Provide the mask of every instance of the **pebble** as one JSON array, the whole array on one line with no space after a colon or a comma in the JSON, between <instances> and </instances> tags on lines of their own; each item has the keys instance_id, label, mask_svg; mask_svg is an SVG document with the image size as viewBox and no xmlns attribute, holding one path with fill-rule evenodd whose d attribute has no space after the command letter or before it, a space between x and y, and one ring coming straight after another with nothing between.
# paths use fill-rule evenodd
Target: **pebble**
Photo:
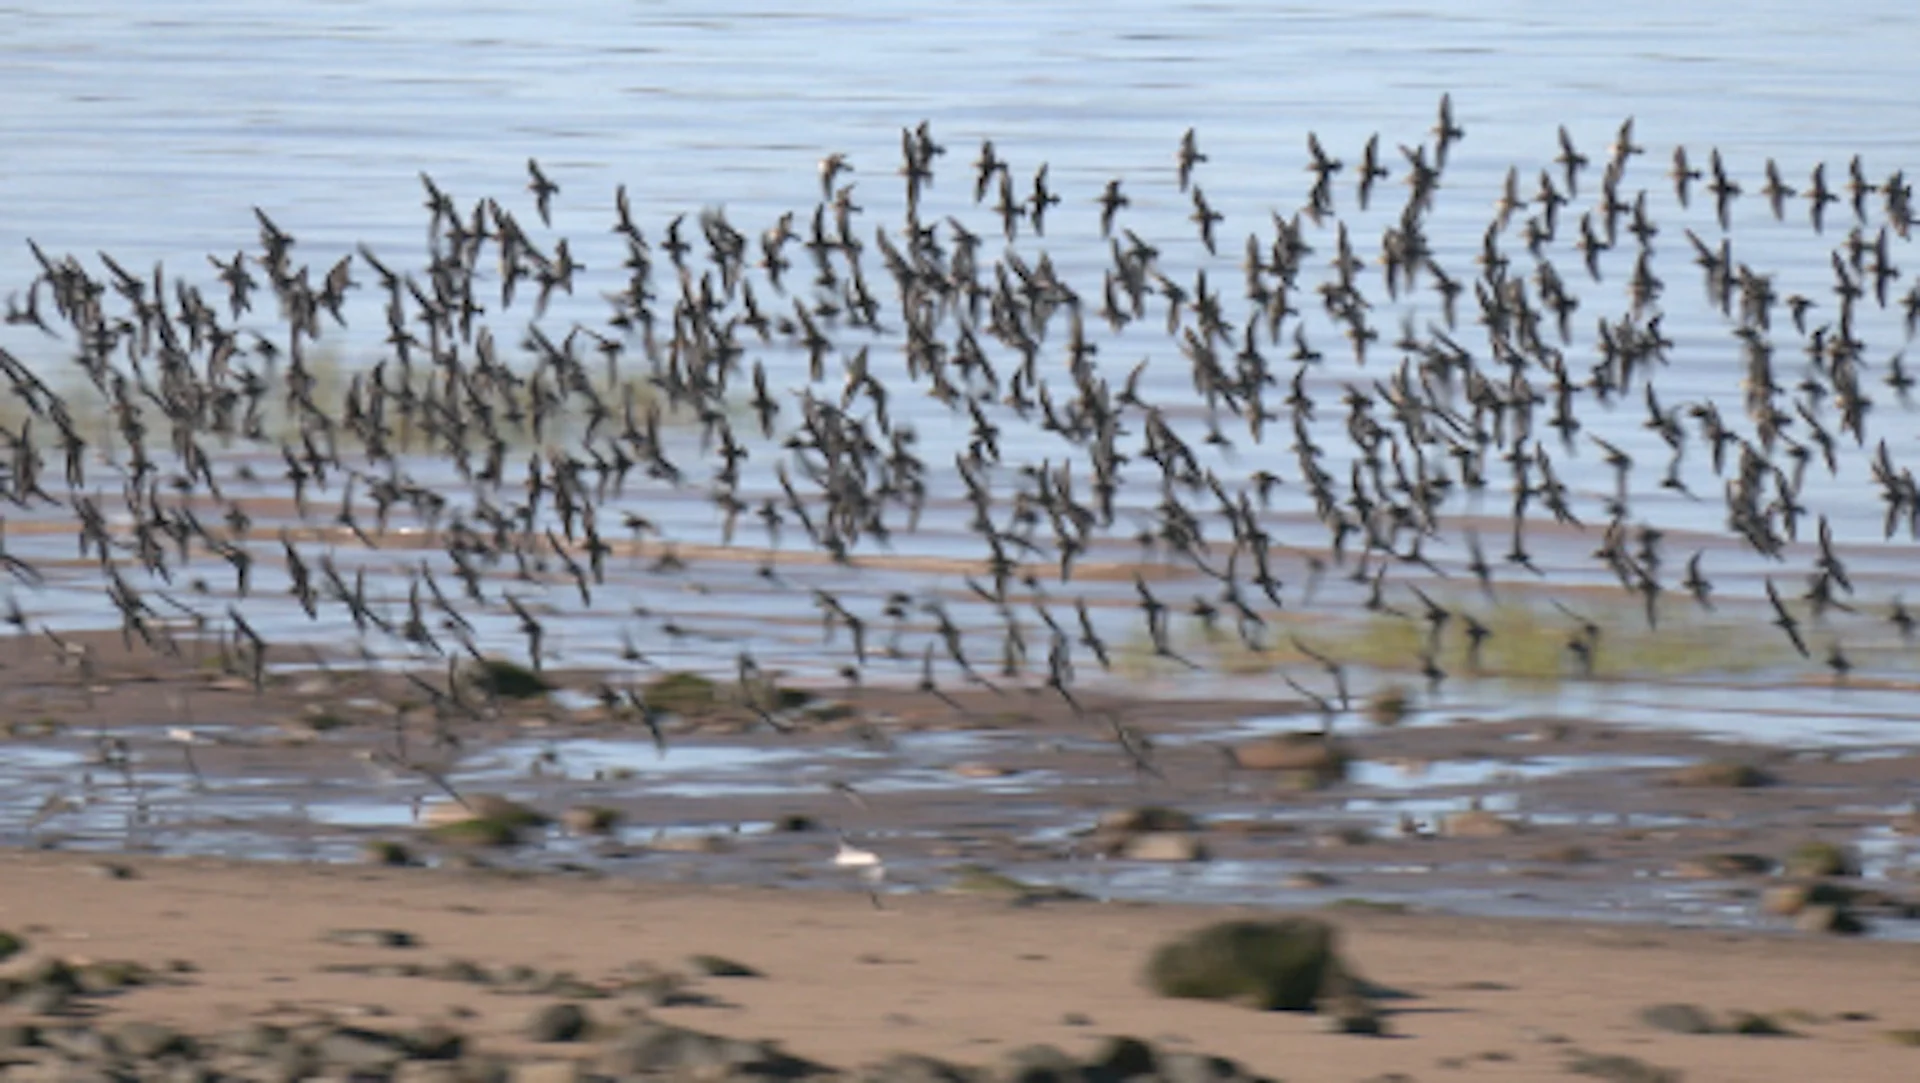
<instances>
[{"instance_id":1,"label":"pebble","mask_svg":"<svg viewBox=\"0 0 1920 1083\"><path fill-rule=\"evenodd\" d=\"M151 1022L133 1021L119 1025L112 1034L112 1045L125 1055L140 1060L151 1060L176 1052L185 1052L188 1043L179 1032L170 1027Z\"/></svg>"},{"instance_id":2,"label":"pebble","mask_svg":"<svg viewBox=\"0 0 1920 1083\"><path fill-rule=\"evenodd\" d=\"M321 1037L312 1047L315 1058L330 1066L352 1070L371 1068L388 1068L408 1058L408 1051L398 1039L393 1036L374 1031L355 1028L339 1028Z\"/></svg>"},{"instance_id":3,"label":"pebble","mask_svg":"<svg viewBox=\"0 0 1920 1083\"><path fill-rule=\"evenodd\" d=\"M532 1013L525 1024L525 1033L530 1040L543 1043L571 1042L579 1039L587 1030L588 1018L584 1010L574 1003L561 1002L543 1006Z\"/></svg>"},{"instance_id":4,"label":"pebble","mask_svg":"<svg viewBox=\"0 0 1920 1083\"><path fill-rule=\"evenodd\" d=\"M1470 810L1450 814L1442 820L1440 834L1452 838L1495 838L1513 835L1520 830L1520 826L1495 814L1484 810Z\"/></svg>"},{"instance_id":5,"label":"pebble","mask_svg":"<svg viewBox=\"0 0 1920 1083\"><path fill-rule=\"evenodd\" d=\"M413 934L404 930L371 928L343 928L330 930L322 934L321 941L337 945L384 948L410 948L419 946L419 939Z\"/></svg>"},{"instance_id":6,"label":"pebble","mask_svg":"<svg viewBox=\"0 0 1920 1083\"><path fill-rule=\"evenodd\" d=\"M73 992L64 986L41 983L32 985L14 996L8 1003L29 1015L52 1016L63 1014L71 1003Z\"/></svg>"},{"instance_id":7,"label":"pebble","mask_svg":"<svg viewBox=\"0 0 1920 1083\"><path fill-rule=\"evenodd\" d=\"M1228 1058L1184 1052L1166 1052L1159 1057L1158 1074L1168 1083L1226 1083L1231 1080L1245 1078L1245 1074L1237 1063Z\"/></svg>"},{"instance_id":8,"label":"pebble","mask_svg":"<svg viewBox=\"0 0 1920 1083\"><path fill-rule=\"evenodd\" d=\"M962 1068L938 1058L918 1054L898 1053L867 1067L861 1074L862 1079L871 1083L966 1083L968 1076ZM1055 1077L1037 1078L1008 1075L1009 1083L1051 1083Z\"/></svg>"},{"instance_id":9,"label":"pebble","mask_svg":"<svg viewBox=\"0 0 1920 1083\"><path fill-rule=\"evenodd\" d=\"M1674 1033L1695 1035L1712 1033L1715 1029L1712 1019L1707 1012L1696 1005L1681 1003L1666 1003L1649 1006L1640 1012L1640 1018L1643 1023L1656 1029Z\"/></svg>"},{"instance_id":10,"label":"pebble","mask_svg":"<svg viewBox=\"0 0 1920 1083\"><path fill-rule=\"evenodd\" d=\"M1043 1043L1037 1043L1016 1048L1006 1053L1001 1059L999 1077L1007 1083L1052 1083L1059 1080L1074 1080L1078 1078L1079 1062L1055 1045Z\"/></svg>"},{"instance_id":11,"label":"pebble","mask_svg":"<svg viewBox=\"0 0 1920 1083\"><path fill-rule=\"evenodd\" d=\"M722 956L702 953L691 956L689 962L694 969L707 976L727 978L755 978L764 976L761 972L750 966Z\"/></svg>"},{"instance_id":12,"label":"pebble","mask_svg":"<svg viewBox=\"0 0 1920 1083\"><path fill-rule=\"evenodd\" d=\"M1192 835L1169 832L1151 832L1127 837L1117 848L1116 856L1127 860L1161 862L1195 862L1207 860L1209 855L1205 845Z\"/></svg>"},{"instance_id":13,"label":"pebble","mask_svg":"<svg viewBox=\"0 0 1920 1083\"><path fill-rule=\"evenodd\" d=\"M547 1060L521 1063L514 1065L509 1076L510 1083L577 1083L581 1075L581 1067L578 1062L567 1060Z\"/></svg>"}]
</instances>

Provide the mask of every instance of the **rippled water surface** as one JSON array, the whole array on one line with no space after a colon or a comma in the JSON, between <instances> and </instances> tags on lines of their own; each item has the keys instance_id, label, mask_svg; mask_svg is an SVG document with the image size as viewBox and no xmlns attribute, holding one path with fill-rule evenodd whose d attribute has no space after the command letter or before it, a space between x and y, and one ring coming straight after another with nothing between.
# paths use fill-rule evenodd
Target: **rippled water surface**
<instances>
[{"instance_id":1,"label":"rippled water surface","mask_svg":"<svg viewBox=\"0 0 1920 1083\"><path fill-rule=\"evenodd\" d=\"M1043 248L1088 297L1108 259L1093 200L1108 177L1125 177L1135 202L1126 219L1186 273L1203 257L1173 175L1174 147L1191 126L1208 156L1196 175L1225 221L1215 280L1233 288L1238 240L1305 202L1308 130L1351 166L1375 132L1396 174L1362 213L1344 175L1335 201L1366 256L1402 198L1397 145L1423 141L1444 91L1468 134L1452 151L1430 232L1439 258L1465 279L1506 168L1518 164L1526 194L1557 153L1559 125L1595 160L1568 219L1590 203L1608 143L1625 117L1648 152L1632 162L1626 188L1654 198L1674 364L1659 376L1665 399L1738 402L1739 358L1726 320L1703 304L1683 229L1718 238L1706 196L1680 209L1664 176L1672 147L1719 151L1747 189L1729 230L1736 256L1831 310L1829 256L1852 219L1837 209L1823 236L1808 228L1803 200L1776 224L1758 193L1768 159L1796 186L1823 160L1836 187L1857 153L1874 179L1920 163L1920 98L1907 92L1920 12L1905 4L1475 4L1119 3L859 4L826 15L808 6L582 2L554 8L476 3L10 4L0 9L0 294L23 288L38 270L25 240L90 260L100 250L141 271L156 261L210 284L205 255L255 247L257 206L299 239L298 256L321 269L362 243L404 265L423 253L422 171L463 201L495 196L530 223L529 157L560 183L550 236L569 236L594 285L555 303L548 325L605 318L598 293L616 286L621 252L608 231L617 184L652 238L670 216L720 206L749 236L818 201L818 159L845 151L872 228L899 221L899 129L925 119L946 146L925 217L955 215L991 236L995 219L970 201L969 157L990 137L1022 185L1043 162L1063 198L1045 239L1021 238L1028 259ZM869 613L889 590L951 589L970 628L992 624L985 606L968 610L959 575L902 563L859 574L796 564L772 591L748 561L702 565L691 583L622 559L615 570L617 604L575 607L569 584L524 587L526 598L555 610L553 644L573 662L611 662L624 632L668 662L724 665L745 644L769 664L824 677L813 587L842 588ZM1720 484L1696 449L1684 463L1698 501L1656 489L1666 454L1634 401L1585 420L1636 457L1636 516L1685 536L1675 562L1723 530ZM1880 504L1857 447L1830 477L1818 468L1807 502L1831 520L1875 606L1911 579L1915 549L1905 534L1883 545ZM968 436L931 398L899 393L893 409L920 429L934 493L921 532L895 538L896 556L957 563L981 557L949 464ZM1155 333L1157 314L1103 341L1102 371L1117 384L1135 360L1149 358L1148 397L1200 415L1175 341ZM1915 417L1876 382L1908 337L1896 309L1863 308L1860 327L1880 401L1871 424L1902 461L1915 452ZM1586 298L1569 357L1590 365L1594 321L1618 315L1630 256L1610 254L1602 283L1589 283L1563 235L1553 257ZM352 628L337 610L307 625L266 547L251 611L268 634L349 638ZM626 496L679 542L718 543L719 519L704 491L653 487ZM49 623L112 623L91 568L58 571L22 604ZM1312 382L1330 405L1346 382L1384 378L1399 317L1383 306L1375 366L1362 373L1325 320L1314 326L1331 360ZM1795 711L1885 737L1906 723L1902 707L1775 690ZM72 554L61 507L18 512L10 551L49 562ZM1606 585L1583 537L1541 541L1541 565L1564 585ZM380 313L369 288L330 343L350 366L375 356ZM1724 595L1752 603L1772 565L1730 548L1714 557ZM1559 466L1593 520L1612 478L1588 447ZM1275 535L1291 546L1324 542L1297 485L1277 497ZM367 564L379 591L400 597L412 552L363 554L339 550L343 571ZM70 347L9 325L0 344L43 371L59 368ZM1291 473L1284 436L1214 456L1242 475L1273 460ZM803 380L805 354L779 343L757 352L783 387ZM1059 454L1043 435L1009 425L1008 465ZM1596 695L1595 710L1658 725L1662 703ZM481 645L503 650L518 642L511 618L476 619ZM1132 597L1126 578L1077 589L1120 610ZM1365 588L1334 580L1319 603L1350 612ZM454 486L448 464L417 460L407 468L427 485ZM742 487L753 501L777 492L760 457ZM1894 242L1902 293L1920 269L1906 241ZM1405 315L1423 327L1439 318L1432 297L1419 298ZM685 462L702 463L696 433L672 435ZM1900 675L1907 656L1888 651L1861 662ZM1144 485L1119 501L1137 514L1159 498ZM1331 257L1331 225L1314 233L1316 269ZM496 318L503 340L516 339L525 308ZM1798 349L1782 335L1782 372L1798 378ZM1453 534L1428 550L1444 562L1463 557ZM1134 557L1123 525L1105 559ZM681 616L694 634L664 636L660 624ZM1467 511L1499 521L1503 497ZM267 469L258 498L285 496ZM1343 475L1352 449L1333 446L1330 460ZM918 639L898 675L916 672Z\"/></svg>"}]
</instances>

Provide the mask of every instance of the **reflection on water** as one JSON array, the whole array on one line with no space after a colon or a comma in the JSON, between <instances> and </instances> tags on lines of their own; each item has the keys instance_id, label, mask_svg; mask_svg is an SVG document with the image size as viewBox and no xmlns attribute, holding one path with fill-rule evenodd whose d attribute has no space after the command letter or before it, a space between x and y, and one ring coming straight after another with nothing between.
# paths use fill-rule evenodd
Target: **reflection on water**
<instances>
[{"instance_id":1,"label":"reflection on water","mask_svg":"<svg viewBox=\"0 0 1920 1083\"><path fill-rule=\"evenodd\" d=\"M894 220L898 128L925 117L949 146L924 217L951 213L976 224L964 158L985 137L1024 175L1043 161L1067 198L1043 247L1089 297L1108 251L1093 233L1097 188L1119 174L1135 194L1127 221L1183 265L1196 255L1187 199L1170 184L1175 139L1191 125L1209 150L1200 175L1230 237L1301 206L1307 130L1349 162L1375 132L1389 149L1424 138L1438 93L1450 90L1469 135L1452 152L1429 238L1441 263L1466 270L1505 168L1552 169L1559 123L1597 160L1624 116L1650 151L1630 180L1668 200L1662 156L1672 144L1717 148L1757 193L1760 163L1775 158L1796 182L1816 162L1865 155L1875 178L1897 167L1920 103L1886 95L1901 62L1879 47L1917 17L1891 2L1844 21L1789 6L1728 12L1631 2L1598 21L1563 11L1419 13L1391 5L934 5L898 2L832 14L768 6L589 3L538 16L499 5L331 3L256 10L235 5L14 5L0 15L0 88L11 105L0 126L9 146L32 147L0 175L11 235L0 231L0 283L24 284L38 270L24 243L211 277L205 256L254 246L256 205L299 237L299 257L322 268L362 243L398 262L421 250L420 171L463 200L497 196L530 218L524 161L537 157L561 184L554 226L588 268L610 276L623 258L610 224L613 187L625 184L644 230L703 206L720 206L751 235L818 197L813 165L826 151L845 150L876 225ZM694 583L616 561L614 592L641 599L652 621L573 605L567 585L526 585L525 601L554 611L553 649L575 665L609 665L621 632L634 630L663 665L713 667L746 645L766 664L821 679L841 662L819 651L811 590L825 586L869 599L938 585L957 593L955 615L969 630L994 626L948 565L882 567L852 583L840 569L791 564L776 591L744 560L699 563ZM1704 197L1689 215L1670 207L1657 247L1674 266L1663 303L1676 361L1659 375L1666 402L1736 399L1740 361L1723 321L1685 284L1683 223L1712 233ZM921 432L932 504L920 531L894 539L903 561L976 562L981 552L949 463L969 437L928 399L898 394L894 411ZM1586 422L1642 464L1635 514L1696 548L1724 529L1717 479L1688 457L1696 502L1652 485L1665 449L1629 403ZM1774 223L1755 195L1734 216L1739 261L1777 276L1776 293L1828 293L1830 237ZM264 551L250 614L265 634L340 641L353 633L337 610L312 623L291 604L284 576ZM705 489L651 487L628 502L682 544L717 544L721 522ZM1879 539L1880 504L1857 454L1817 494L1843 544ZM1152 358L1142 391L1175 412L1195 402L1176 341L1102 338L1115 366ZM90 569L65 569L28 602L33 616L65 626L112 621ZM1539 560L1558 587L1607 586L1586 538L1541 539ZM366 564L378 591L396 601L417 557L397 531L389 553L337 552L344 573ZM1853 554L1854 576L1879 602L1903 582L1912 546ZM1772 564L1729 548L1713 554L1721 598L1755 598ZM1302 491L1283 486L1272 532L1283 547L1319 545ZM352 366L382 350L372 302L326 340ZM1107 560L1137 558L1127 539L1159 499L1143 485L1124 489ZM1597 505L1612 481L1596 453L1562 455L1558 469L1577 497ZM3 327L0 343L38 367L63 365L69 352L23 327ZM1391 224L1398 191L1361 213L1342 184L1339 210L1366 242ZM1030 425L1005 427L1006 460L1033 464L1062 451ZM556 301L548 326L605 319L595 289ZM476 615L475 644L506 653L520 644L513 618ZM1366 589L1331 576L1316 598L1320 610L1350 613ZM777 345L763 352L777 387L797 385L802 352ZM62 531L13 542L34 560L71 556ZM777 493L764 454L751 464L741 492L750 503ZM407 471L430 488L456 487L446 462L410 460ZM1381 373L1331 368L1310 383L1322 395ZM1914 423L1889 401L1873 415L1898 447ZM1251 451L1207 460L1230 476L1270 465ZM1124 578L1078 588L1097 604L1129 601ZM1588 303L1570 359L1583 365L1601 304ZM1450 531L1425 550L1452 568L1465 557ZM1309 575L1290 548L1274 560L1289 585ZM1136 623L1101 606L1095 618L1117 639ZM248 498L285 498L270 468ZM880 376L903 376L891 350L875 354ZM1334 442L1328 468L1342 475L1352 453ZM911 680L914 651L882 671ZM1617 294L1624 265L1592 289ZM1493 500L1466 513L1500 518ZM1881 336L1874 363L1899 345Z\"/></svg>"},{"instance_id":2,"label":"reflection on water","mask_svg":"<svg viewBox=\"0 0 1920 1083\"><path fill-rule=\"evenodd\" d=\"M535 157L560 184L551 237L568 236L596 286L556 300L544 324L599 323L624 253L608 230L616 184L651 237L674 215L719 206L750 236L818 199L817 160L844 150L873 228L898 223L897 131L924 118L949 146L923 213L994 234L991 216L971 204L966 159L989 137L1023 180L1044 163L1064 200L1045 239L1023 238L1091 298L1108 258L1093 199L1111 176L1127 178L1129 222L1185 274L1202 262L1187 199L1173 184L1173 146L1192 126L1209 154L1198 175L1229 239L1261 231L1305 202L1307 130L1352 166L1373 133L1389 148L1421 140L1441 91L1450 92L1468 134L1452 153L1430 232L1436 260L1469 277L1484 223L1510 164L1531 192L1562 125L1598 161L1625 116L1648 149L1627 182L1657 199L1671 363L1657 375L1666 404L1713 401L1740 418L1741 353L1726 320L1701 298L1685 230L1719 239L1705 198L1679 209L1662 174L1670 148L1717 149L1748 188L1729 231L1738 261L1813 299L1821 319L1833 311L1831 260L1851 217L1813 234L1801 203L1777 224L1758 195L1762 164L1774 159L1793 183L1862 154L1874 179L1909 165L1920 100L1900 93L1909 57L1885 44L1912 39L1920 12L1886 1L1847 14L1800 4L1615 4L1596 16L1526 5L1435 14L1388 5L893 3L824 14L779 5L582 3L542 13L486 3L14 4L0 13L0 136L14 151L0 175L0 294L24 289L38 269L25 243L210 281L205 255L255 247L254 206L298 236L299 258L324 268L362 244L406 267L422 253L421 171L464 202L493 196L533 221L524 163ZM659 570L660 545L614 559L598 607L577 605L569 583L517 582L516 597L549 619L553 663L616 666L628 637L660 668L729 669L744 649L769 668L827 681L846 655L844 637L823 650L816 588L871 614L890 593L944 594L978 658L998 650L996 612L966 589L982 553L952 460L973 437L931 398L897 393L892 410L920 432L931 492L922 526L857 573L809 560L791 536L756 556L694 555L689 573ZM1587 718L1788 745L1902 746L1915 740L1910 690L1789 684L1769 664L1764 683L1564 683L1549 693L1453 679L1411 724L1456 718ZM828 760L792 748L686 749L575 741L495 748L470 777L494 785L633 782L684 799L765 797L831 783L857 764L873 792L935 793L948 786L956 736ZM86 751L8 748L7 831L37 818L88 839L152 840L158 824L196 824L166 845L260 852L284 845L209 822L282 814L296 787L282 779L196 790L178 750L149 750L136 777L95 766L95 786L70 809L41 804L87 765ZM1699 499L1655 487L1669 452L1635 400L1581 418L1635 461L1635 517L1670 534L1670 571L1693 550L1710 551L1726 624L1759 623L1762 581L1795 578L1811 559L1812 520L1780 566L1726 544L1722 482L1696 449L1676 466ZM1830 523L1860 587L1860 611L1813 630L1818 651L1847 636L1863 676L1909 674L1912 656L1880 614L1912 577L1912 539L1881 545L1883 510L1862 449L1843 447L1838 470L1815 468L1805 500ZM8 552L46 566L45 587L15 591L34 621L60 627L113 624L95 567L75 562L69 508L12 509ZM1437 764L1425 778L1392 779L1364 766L1350 812L1380 817L1457 809L1453 796L1412 793L1583 770L1648 770L1654 762ZM1369 584L1330 574L1308 604L1306 549L1325 540L1302 487L1283 484L1267 517L1293 611L1352 614ZM1143 395L1195 432L1203 414L1178 344L1148 322L1125 333L1091 330L1114 381L1144 357ZM267 637L351 643L356 631L337 607L308 622L270 543L261 547L248 614ZM722 543L721 518L703 487L637 486L605 510L644 515L688 549ZM397 609L422 558L446 571L415 523L401 523L378 551L330 545L346 577L364 570L382 610ZM411 823L409 796L308 793L311 854L342 856L337 832ZM1226 862L1199 870L1121 870L1101 882L1120 893L1250 891L1273 871ZM1585 295L1565 356L1576 371L1595 362L1597 320L1615 315L1631 262L1616 252ZM1372 369L1346 358L1336 329L1309 321L1331 356L1306 384L1324 403L1388 377L1400 358L1383 342ZM1586 533L1538 538L1542 576L1561 588L1612 587ZM1111 569L1141 558L1130 534L1148 523L1162 493L1146 484L1118 494L1119 523L1086 557ZM1139 626L1129 574L1074 583L1102 633L1122 641ZM381 351L378 309L365 294L324 346L346 368L363 367ZM293 519L275 456L236 453L264 478L237 491L256 504L263 538ZM1580 443L1557 468L1592 523L1614 482L1596 449ZM1896 305L1860 312L1873 378L1912 337ZM1401 188L1361 212L1347 177L1336 200L1363 254L1392 226ZM1914 454L1915 416L1876 381L1872 429L1903 463ZM1293 463L1281 437L1200 453L1226 477ZM57 376L72 347L8 324L0 347ZM220 565L203 555L175 590L219 611L235 600ZM1448 532L1425 551L1455 582L1431 589L1445 601L1480 604L1463 582L1463 539ZM1047 461L1063 448L1035 426L1008 424L1001 440L1009 466ZM472 612L476 647L513 655L523 642L513 615ZM1160 678L1148 694L1273 688L1274 682L1214 675ZM805 352L777 342L757 353L781 391L804 383ZM1425 294L1377 317L1383 340L1441 318ZM1010 798L1043 792L1062 778L1039 769L974 784ZM464 487L447 463L416 456L405 464L416 482L459 498ZM764 443L740 490L749 502L778 494ZM874 679L916 680L923 626ZM1333 473L1355 467L1338 416L1320 419ZM1503 497L1451 507L1500 534ZM696 431L666 435L679 461L708 465ZM872 362L891 387L909 387L894 342ZM1781 330L1781 379L1797 382L1807 366ZM1310 230L1317 274L1336 244L1331 223ZM1181 582L1167 593L1183 611L1204 585ZM502 341L517 341L520 311L498 317ZM314 498L324 522L341 494L336 484ZM1590 174L1569 219L1589 205L1599 178ZM1567 274L1579 262L1563 240L1553 252ZM1232 241L1214 273L1234 282ZM389 650L382 663L429 660Z\"/></svg>"}]
</instances>

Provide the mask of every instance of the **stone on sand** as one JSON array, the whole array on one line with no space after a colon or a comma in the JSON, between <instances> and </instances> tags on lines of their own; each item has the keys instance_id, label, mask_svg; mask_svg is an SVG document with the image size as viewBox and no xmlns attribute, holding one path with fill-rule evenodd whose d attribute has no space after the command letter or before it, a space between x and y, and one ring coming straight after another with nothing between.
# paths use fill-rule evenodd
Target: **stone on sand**
<instances>
[{"instance_id":1,"label":"stone on sand","mask_svg":"<svg viewBox=\"0 0 1920 1083\"><path fill-rule=\"evenodd\" d=\"M1716 1029L1711 1016L1697 1005L1684 1003L1663 1003L1644 1007L1638 1015L1642 1023L1655 1029L1680 1034L1696 1035L1713 1033Z\"/></svg>"},{"instance_id":2,"label":"stone on sand","mask_svg":"<svg viewBox=\"0 0 1920 1083\"><path fill-rule=\"evenodd\" d=\"M1771 785L1775 780L1768 772L1748 764L1729 761L1705 761L1680 768L1668 776L1671 783L1677 786L1701 788L1756 788Z\"/></svg>"},{"instance_id":3,"label":"stone on sand","mask_svg":"<svg viewBox=\"0 0 1920 1083\"><path fill-rule=\"evenodd\" d=\"M1465 811L1449 814L1441 821L1440 832L1444 837L1479 839L1506 837L1517 833L1522 829L1519 824L1505 819L1492 812L1481 809L1470 809Z\"/></svg>"},{"instance_id":4,"label":"stone on sand","mask_svg":"<svg viewBox=\"0 0 1920 1083\"><path fill-rule=\"evenodd\" d=\"M1204 843L1190 834L1171 832L1153 832L1128 836L1120 841L1108 851L1114 856L1126 860L1157 862L1194 862L1207 860L1209 855Z\"/></svg>"},{"instance_id":5,"label":"stone on sand","mask_svg":"<svg viewBox=\"0 0 1920 1083\"><path fill-rule=\"evenodd\" d=\"M1242 743L1231 748L1228 753L1235 765L1243 769L1306 774L1320 779L1333 780L1345 777L1350 757L1342 744L1319 733L1296 732L1267 737Z\"/></svg>"},{"instance_id":6,"label":"stone on sand","mask_svg":"<svg viewBox=\"0 0 1920 1083\"><path fill-rule=\"evenodd\" d=\"M1335 929L1329 923L1311 918L1289 918L1273 921L1226 921L1210 925L1160 946L1151 957L1146 970L1147 983L1157 993L1168 997L1229 1000L1268 1010L1311 1011L1331 979L1340 972Z\"/></svg>"},{"instance_id":7,"label":"stone on sand","mask_svg":"<svg viewBox=\"0 0 1920 1083\"><path fill-rule=\"evenodd\" d=\"M1826 877L1851 877L1859 875L1859 861L1857 855L1848 847L1828 842L1810 841L1795 847L1785 862L1786 871L1790 876L1811 878Z\"/></svg>"},{"instance_id":8,"label":"stone on sand","mask_svg":"<svg viewBox=\"0 0 1920 1083\"><path fill-rule=\"evenodd\" d=\"M1107 812L1100 817L1096 829L1097 833L1118 835L1164 832L1190 832L1200 830L1201 824L1198 818L1184 811L1166 806L1150 805Z\"/></svg>"},{"instance_id":9,"label":"stone on sand","mask_svg":"<svg viewBox=\"0 0 1920 1083\"><path fill-rule=\"evenodd\" d=\"M589 1020L584 1010L576 1004L569 1002L560 1002L541 1006L529 1016L524 1029L528 1039L535 1042L546 1043L570 1042L577 1040L587 1031Z\"/></svg>"}]
</instances>

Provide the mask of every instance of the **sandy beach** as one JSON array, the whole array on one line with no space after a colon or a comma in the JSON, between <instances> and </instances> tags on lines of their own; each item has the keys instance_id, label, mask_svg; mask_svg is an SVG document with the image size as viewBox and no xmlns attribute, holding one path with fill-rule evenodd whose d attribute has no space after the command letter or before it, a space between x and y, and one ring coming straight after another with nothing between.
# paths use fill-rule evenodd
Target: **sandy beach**
<instances>
[{"instance_id":1,"label":"sandy beach","mask_svg":"<svg viewBox=\"0 0 1920 1083\"><path fill-rule=\"evenodd\" d=\"M1162 1048L1223 1054L1262 1074L1299 1083L1321 1081L1567 1078L1580 1057L1631 1057L1690 1081L1905 1080L1920 1072L1920 1052L1888 1037L1920 1024L1911 993L1920 975L1920 946L1576 924L1349 913L1332 915L1354 967L1393 996L1382 1001L1386 1037L1327 1034L1319 1017L1157 997L1142 986L1141 969L1152 944L1214 919L1250 913L1213 908L1071 902L1018 906L977 898L894 896L878 911L860 894L684 887L441 870L230 864L200 860L114 859L16 853L0 856L0 925L32 945L5 968L16 974L44 957L191 964L182 974L96 1002L105 1020L154 1019L200 1035L230 1031L249 1021L353 1020L373 1030L449 1021L484 1051L531 1054L521 1023L550 997L515 995L425 975L452 960L559 971L615 993L583 1002L591 1020L611 1024L643 1004L619 984L637 966L689 973L689 955L709 951L755 968L761 978L694 977L685 988L705 1003L643 1009L669 1022L738 1037L778 1039L790 1053L846 1069L904 1050L983 1065L1026 1043L1050 1043L1082 1056L1102 1037L1131 1034ZM1790 1037L1670 1034L1645 1023L1641 1010L1666 1002L1695 1004L1714 1017L1762 1012ZM393 929L414 939L403 949L329 941L341 929ZM546 1046L545 1057L566 1057L573 1046Z\"/></svg>"}]
</instances>

